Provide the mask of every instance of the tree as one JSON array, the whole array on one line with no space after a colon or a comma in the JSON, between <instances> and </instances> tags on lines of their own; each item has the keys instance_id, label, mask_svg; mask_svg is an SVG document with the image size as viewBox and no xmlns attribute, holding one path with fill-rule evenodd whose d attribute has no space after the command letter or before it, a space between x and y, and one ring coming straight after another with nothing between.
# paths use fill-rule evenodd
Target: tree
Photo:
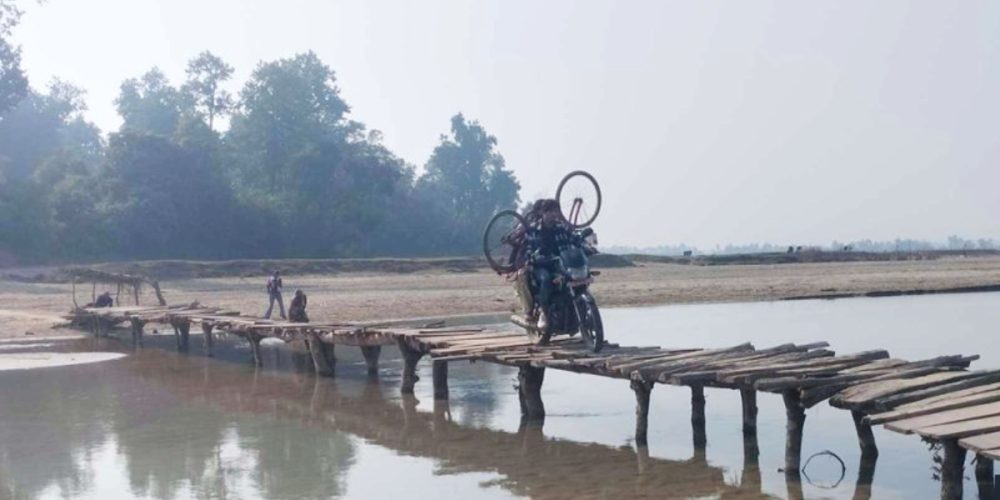
<instances>
[{"instance_id":1,"label":"tree","mask_svg":"<svg viewBox=\"0 0 1000 500\"><path fill-rule=\"evenodd\" d=\"M20 101L28 93L28 83L23 71L20 66L21 58L20 49L9 42L8 38L12 30L20 20L21 12L12 0L0 0L0 122L4 115Z\"/></svg>"},{"instance_id":2,"label":"tree","mask_svg":"<svg viewBox=\"0 0 1000 500\"><path fill-rule=\"evenodd\" d=\"M172 136L176 130L184 110L190 107L183 93L171 86L167 78L159 69L154 67L139 78L131 78L122 83L119 96L114 100L118 111L124 122L121 130L150 133L168 137Z\"/></svg>"},{"instance_id":3,"label":"tree","mask_svg":"<svg viewBox=\"0 0 1000 500\"><path fill-rule=\"evenodd\" d=\"M225 256L233 221L230 191L212 164L210 152L181 146L162 136L132 132L122 132L112 136L109 144L106 197L112 225L117 232L115 244L123 256L146 258L178 257L183 258Z\"/></svg>"},{"instance_id":4,"label":"tree","mask_svg":"<svg viewBox=\"0 0 1000 500\"><path fill-rule=\"evenodd\" d=\"M0 157L7 157L9 175L16 178L28 178L46 157L60 150L67 149L92 158L100 155L102 145L98 129L83 119L82 112L86 109L83 90L65 82L54 80L50 85L46 94L31 92L0 122Z\"/></svg>"},{"instance_id":5,"label":"tree","mask_svg":"<svg viewBox=\"0 0 1000 500\"><path fill-rule=\"evenodd\" d=\"M187 80L182 89L194 103L198 110L206 116L208 128L214 130L214 118L226 115L232 110L234 103L232 95L220 87L222 84L230 79L233 73L233 68L220 58L208 51L204 51L189 62L187 69Z\"/></svg>"},{"instance_id":6,"label":"tree","mask_svg":"<svg viewBox=\"0 0 1000 500\"><path fill-rule=\"evenodd\" d=\"M447 240L450 248L470 251L474 249L482 227L495 211L518 207L520 185L511 171L506 169L504 158L496 149L497 140L476 121L468 122L461 113L451 118L451 136L442 136L440 144L435 148L425 167L425 174L418 180L417 187L433 199L449 233L441 236Z\"/></svg>"},{"instance_id":7,"label":"tree","mask_svg":"<svg viewBox=\"0 0 1000 500\"><path fill-rule=\"evenodd\" d=\"M290 162L297 156L335 136L345 136L349 131L343 119L349 108L339 95L334 72L313 53L309 52L292 58L259 64L240 93L242 112L234 116L228 138L236 154L237 176L245 186L271 196L286 188L291 180Z\"/></svg>"}]
</instances>

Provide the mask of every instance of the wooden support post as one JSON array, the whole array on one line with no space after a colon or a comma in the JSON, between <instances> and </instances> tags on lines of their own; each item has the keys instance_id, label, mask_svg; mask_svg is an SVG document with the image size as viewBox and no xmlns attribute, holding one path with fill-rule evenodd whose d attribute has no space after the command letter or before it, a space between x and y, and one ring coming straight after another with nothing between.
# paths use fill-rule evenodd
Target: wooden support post
<instances>
[{"instance_id":1,"label":"wooden support post","mask_svg":"<svg viewBox=\"0 0 1000 500\"><path fill-rule=\"evenodd\" d=\"M416 373L417 365L423 354L418 350L413 348L407 343L405 339L401 338L396 342L399 348L404 362L401 385L401 390L403 394L413 394L415 385L419 378Z\"/></svg>"},{"instance_id":2,"label":"wooden support post","mask_svg":"<svg viewBox=\"0 0 1000 500\"><path fill-rule=\"evenodd\" d=\"M179 328L177 323L171 321L171 326L174 332L175 338L176 349L181 352L181 345Z\"/></svg>"},{"instance_id":3,"label":"wooden support post","mask_svg":"<svg viewBox=\"0 0 1000 500\"><path fill-rule=\"evenodd\" d=\"M381 346L377 345L375 346L362 346L361 351L366 363L367 373L370 376L378 376L378 364L381 351Z\"/></svg>"},{"instance_id":4,"label":"wooden support post","mask_svg":"<svg viewBox=\"0 0 1000 500\"><path fill-rule=\"evenodd\" d=\"M965 449L960 447L957 439L952 438L943 440L943 449L944 455L941 467L941 500L960 500L963 496L964 465L966 453Z\"/></svg>"},{"instance_id":5,"label":"wooden support post","mask_svg":"<svg viewBox=\"0 0 1000 500\"><path fill-rule=\"evenodd\" d=\"M753 387L747 388L745 387L740 389L742 406L742 430L744 435L752 435L756 436L757 432L757 419L758 409L757 404L756 391Z\"/></svg>"},{"instance_id":6,"label":"wooden support post","mask_svg":"<svg viewBox=\"0 0 1000 500\"><path fill-rule=\"evenodd\" d=\"M852 410L852 416L859 440L859 445L862 453L862 457L869 458L878 456L878 450L871 426L864 422L864 413L856 410Z\"/></svg>"},{"instance_id":7,"label":"wooden support post","mask_svg":"<svg viewBox=\"0 0 1000 500\"><path fill-rule=\"evenodd\" d=\"M873 456L871 455L866 456L863 454L859 463L858 479L855 486L855 490L853 500L867 500L871 498L871 485L873 484L876 462L877 464L877 454Z\"/></svg>"},{"instance_id":8,"label":"wooden support post","mask_svg":"<svg viewBox=\"0 0 1000 500\"><path fill-rule=\"evenodd\" d=\"M543 421L545 416L545 411L541 396L541 389L544 379L545 369L524 364L519 367L518 380L518 388L522 414L522 422L537 421Z\"/></svg>"},{"instance_id":9,"label":"wooden support post","mask_svg":"<svg viewBox=\"0 0 1000 500\"><path fill-rule=\"evenodd\" d=\"M704 387L700 385L691 385L691 398L692 412L691 419L693 434L693 444L697 455L699 451L703 450L707 447Z\"/></svg>"},{"instance_id":10,"label":"wooden support post","mask_svg":"<svg viewBox=\"0 0 1000 500\"><path fill-rule=\"evenodd\" d=\"M322 342L318 334L310 332L306 342L316 373L321 376L332 376L334 373L335 359L333 345Z\"/></svg>"},{"instance_id":11,"label":"wooden support post","mask_svg":"<svg viewBox=\"0 0 1000 500\"><path fill-rule=\"evenodd\" d=\"M260 344L262 338L254 333L248 332L246 338L250 344L252 355L252 361L255 366L259 367L263 366L263 362Z\"/></svg>"},{"instance_id":12,"label":"wooden support post","mask_svg":"<svg viewBox=\"0 0 1000 500\"><path fill-rule=\"evenodd\" d=\"M975 460L976 461L975 474L977 480L979 499L995 499L998 492L995 491L994 479L994 462L992 458L977 453Z\"/></svg>"},{"instance_id":13,"label":"wooden support post","mask_svg":"<svg viewBox=\"0 0 1000 500\"><path fill-rule=\"evenodd\" d=\"M130 319L132 337L132 341L133 347L143 347L143 332L144 322L138 318L132 317Z\"/></svg>"},{"instance_id":14,"label":"wooden support post","mask_svg":"<svg viewBox=\"0 0 1000 500\"><path fill-rule=\"evenodd\" d=\"M434 395L434 400L449 400L448 377L448 361L433 361L432 368L432 372Z\"/></svg>"},{"instance_id":15,"label":"wooden support post","mask_svg":"<svg viewBox=\"0 0 1000 500\"><path fill-rule=\"evenodd\" d=\"M743 438L743 447L744 461L741 475L740 490L741 493L749 493L760 494L762 486L762 477L759 462L759 447L757 437L756 428L754 428L752 433L744 433Z\"/></svg>"},{"instance_id":16,"label":"wooden support post","mask_svg":"<svg viewBox=\"0 0 1000 500\"><path fill-rule=\"evenodd\" d=\"M189 351L189 344L190 322L186 320L180 321L177 327L180 335L179 340L179 345L178 347L180 352L185 352L185 353Z\"/></svg>"},{"instance_id":17,"label":"wooden support post","mask_svg":"<svg viewBox=\"0 0 1000 500\"><path fill-rule=\"evenodd\" d=\"M786 479L793 478L800 483L801 453L802 441L805 419L805 410L801 404L800 393L796 390L788 390L783 393L783 398L786 410L787 421L786 426L786 440L785 469Z\"/></svg>"},{"instance_id":18,"label":"wooden support post","mask_svg":"<svg viewBox=\"0 0 1000 500\"><path fill-rule=\"evenodd\" d=\"M636 400L636 419L635 442L637 446L642 447L648 446L648 416L651 391L655 383L638 380L631 380L630 385L635 394Z\"/></svg>"},{"instance_id":19,"label":"wooden support post","mask_svg":"<svg viewBox=\"0 0 1000 500\"><path fill-rule=\"evenodd\" d=\"M137 283L133 283L132 287L134 300L134 305L138 306L140 304L139 299L139 284Z\"/></svg>"},{"instance_id":20,"label":"wooden support post","mask_svg":"<svg viewBox=\"0 0 1000 500\"><path fill-rule=\"evenodd\" d=\"M204 337L204 345L205 351L208 357L214 357L214 338L213 334L214 324L209 322L202 322L201 325Z\"/></svg>"}]
</instances>

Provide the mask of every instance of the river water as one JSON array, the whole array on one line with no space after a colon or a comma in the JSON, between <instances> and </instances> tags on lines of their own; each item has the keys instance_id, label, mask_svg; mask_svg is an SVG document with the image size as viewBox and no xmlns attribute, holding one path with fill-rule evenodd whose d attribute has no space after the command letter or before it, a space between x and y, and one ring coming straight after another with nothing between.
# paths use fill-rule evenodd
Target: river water
<instances>
[{"instance_id":1,"label":"river water","mask_svg":"<svg viewBox=\"0 0 1000 500\"><path fill-rule=\"evenodd\" d=\"M821 404L807 412L803 458L828 449L844 460L846 472L828 455L818 455L807 469L807 481L790 489L783 473L785 411L778 396L759 395L759 468L744 464L739 395L734 391L706 389L707 448L693 447L688 389L657 385L652 394L648 450L632 446L634 396L625 381L548 370L542 392L548 415L543 427L520 427L514 369L483 363L451 363L451 403L433 402L428 363L423 362L416 397L401 398L398 388L401 363L394 349L384 348L380 378L370 381L356 348L338 348L337 378L319 379L310 374L303 353L279 346L266 348L263 371L248 366L249 350L239 342L217 344L217 360L201 357L196 336L190 356L171 353L172 337L151 337L145 349L116 360L62 367L0 372L0 499L112 498L399 498L784 498L799 491L807 498L937 498L940 486L933 471L933 451L918 438L875 429L881 453L871 483L859 482L859 452L850 413ZM684 347L718 347L750 341L760 348L787 342L829 341L838 354L886 347L894 357L917 359L947 354L981 353L973 368L1000 368L995 332L1000 321L1000 293L864 299L672 306L604 311L608 338L621 344ZM113 340L85 339L35 347L6 344L3 351L126 351L126 346ZM976 498L976 484L968 479L965 498Z\"/></svg>"}]
</instances>

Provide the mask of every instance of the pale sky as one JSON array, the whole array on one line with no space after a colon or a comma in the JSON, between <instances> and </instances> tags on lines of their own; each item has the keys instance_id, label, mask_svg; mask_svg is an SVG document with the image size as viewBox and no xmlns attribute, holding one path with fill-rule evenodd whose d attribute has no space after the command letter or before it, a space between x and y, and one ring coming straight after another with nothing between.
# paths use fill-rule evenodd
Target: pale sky
<instances>
[{"instance_id":1,"label":"pale sky","mask_svg":"<svg viewBox=\"0 0 1000 500\"><path fill-rule=\"evenodd\" d=\"M457 111L481 122L499 141L499 148L523 185L522 197L553 195L558 181L568 170L587 169L601 181L606 200L596 227L603 243L648 246L685 242L706 249L725 243L827 244L833 240L913 238L942 240L949 235L1000 238L1000 1L859 2L482 1L47 0L43 3L21 2L27 13L15 32L31 82L39 88L55 75L88 90L89 118L108 131L120 124L113 103L121 81L157 66L179 84L187 61L204 49L215 52L237 68L232 90L238 89L257 63L312 50L335 71L353 118L383 132L385 145L416 166L422 165Z\"/></svg>"}]
</instances>

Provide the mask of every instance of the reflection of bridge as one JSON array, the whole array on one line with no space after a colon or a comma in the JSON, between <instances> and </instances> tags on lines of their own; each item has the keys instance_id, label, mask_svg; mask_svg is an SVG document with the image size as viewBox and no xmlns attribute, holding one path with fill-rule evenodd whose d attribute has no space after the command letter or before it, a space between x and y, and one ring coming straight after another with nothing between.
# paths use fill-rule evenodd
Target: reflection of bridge
<instances>
[{"instance_id":1,"label":"reflection of bridge","mask_svg":"<svg viewBox=\"0 0 1000 500\"><path fill-rule=\"evenodd\" d=\"M245 370L224 363L197 367L187 358L168 358L156 363L142 363L136 375L162 385L177 397L217 405L230 412L257 412L301 419L353 435L403 454L438 460L437 473L495 472L503 477L496 484L516 494L537 498L681 498L714 496L744 498L768 498L760 492L759 470L750 464L740 486L726 485L722 469L707 464L703 451L686 461L669 460L650 457L646 448L633 449L544 438L541 423L527 423L516 433L463 426L451 420L449 405L446 400L436 400L433 413L417 412L415 396L405 394L401 402L385 399L378 381L361 382L358 393L335 381L295 375L290 377L255 374L249 381Z\"/></svg>"},{"instance_id":2,"label":"reflection of bridge","mask_svg":"<svg viewBox=\"0 0 1000 500\"><path fill-rule=\"evenodd\" d=\"M195 304L190 306L77 309L71 317L77 324L91 324L98 335L117 323L130 322L134 343L141 345L143 324L154 322L173 325L180 351L187 351L190 325L201 324L207 352L212 355L214 333L223 332L239 336L249 341L256 365L261 365L260 340L268 337L307 343L315 371L326 376L334 372L334 345L361 346L371 374L375 372L381 345L397 345L403 357L402 393L413 394L418 361L428 354L433 360L434 399L448 400L448 362L464 360L483 361L517 367L522 414L526 421L542 421L545 411L541 396L545 368L630 380L636 399L636 444L646 446L649 398L655 383L688 386L692 393L692 417L696 447L704 444L705 402L705 387L739 390L743 401L743 430L748 442L756 442L757 391L782 394L787 417L785 465L790 497L801 498L800 478L802 437L807 409L823 401L851 411L862 452L862 464L873 464L878 454L871 423L935 414L934 418L893 428L938 440L943 444L942 497L961 498L965 447L977 452L977 477L992 477L993 460L1000 452L989 448L1000 428L1000 371L965 371L978 356L945 356L921 361L893 360L885 349L838 356L824 342L803 345L787 344L759 350L749 343L720 349L672 349L610 345L597 355L573 339L562 339L547 347L534 346L524 335L514 332L484 332L480 329L396 328L353 324L293 323L262 320ZM982 480L981 492L990 487Z\"/></svg>"}]
</instances>

